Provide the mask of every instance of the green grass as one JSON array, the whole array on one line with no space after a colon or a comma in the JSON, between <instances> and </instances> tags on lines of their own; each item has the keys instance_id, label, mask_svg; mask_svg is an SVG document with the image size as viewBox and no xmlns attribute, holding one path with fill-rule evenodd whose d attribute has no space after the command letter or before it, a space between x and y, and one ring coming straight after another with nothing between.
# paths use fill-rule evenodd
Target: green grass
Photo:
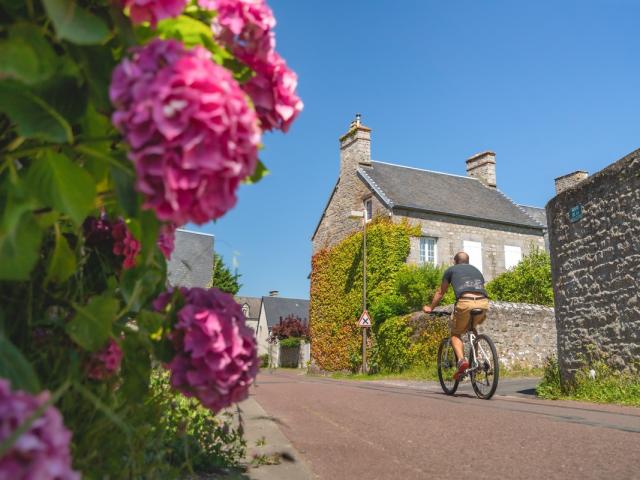
<instances>
[{"instance_id":1,"label":"green grass","mask_svg":"<svg viewBox=\"0 0 640 480\"><path fill-rule=\"evenodd\" d=\"M575 400L599 403L608 403L633 406L640 406L640 376L616 371L607 366L604 362L595 362L590 368L586 368L576 373L574 384L563 388L560 381L560 375L557 360L551 359L547 364L542 382L537 386L537 394L542 398L555 400L559 399L566 400ZM592 369L595 374L595 379L588 373Z\"/></svg>"}]
</instances>

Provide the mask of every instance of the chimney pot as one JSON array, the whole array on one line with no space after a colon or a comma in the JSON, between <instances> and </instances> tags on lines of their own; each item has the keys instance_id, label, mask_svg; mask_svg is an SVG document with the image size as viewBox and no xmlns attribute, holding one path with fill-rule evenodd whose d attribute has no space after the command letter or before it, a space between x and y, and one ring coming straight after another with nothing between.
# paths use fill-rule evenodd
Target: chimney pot
<instances>
[{"instance_id":1,"label":"chimney pot","mask_svg":"<svg viewBox=\"0 0 640 480\"><path fill-rule=\"evenodd\" d=\"M555 181L556 195L568 189L572 188L587 178L588 178L588 172L579 170L556 178Z\"/></svg>"},{"instance_id":2,"label":"chimney pot","mask_svg":"<svg viewBox=\"0 0 640 480\"><path fill-rule=\"evenodd\" d=\"M279 291L275 290L273 290L269 292L269 296L272 297L277 297L279 295Z\"/></svg>"},{"instance_id":3,"label":"chimney pot","mask_svg":"<svg viewBox=\"0 0 640 480\"><path fill-rule=\"evenodd\" d=\"M495 159L496 155L493 151L486 151L474 155L466 160L467 174L468 176L476 178L489 187L496 188L496 163Z\"/></svg>"}]
</instances>

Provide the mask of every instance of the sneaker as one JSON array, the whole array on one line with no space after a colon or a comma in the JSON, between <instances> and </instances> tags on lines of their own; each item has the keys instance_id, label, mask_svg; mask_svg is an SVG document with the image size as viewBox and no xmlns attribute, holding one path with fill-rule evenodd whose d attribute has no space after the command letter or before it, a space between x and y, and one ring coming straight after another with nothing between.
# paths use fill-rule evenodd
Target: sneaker
<instances>
[{"instance_id":1,"label":"sneaker","mask_svg":"<svg viewBox=\"0 0 640 480\"><path fill-rule=\"evenodd\" d=\"M458 362L458 369L456 373L455 373L453 377L456 381L460 379L460 378L465 372L469 367L469 362L465 359L463 359Z\"/></svg>"}]
</instances>

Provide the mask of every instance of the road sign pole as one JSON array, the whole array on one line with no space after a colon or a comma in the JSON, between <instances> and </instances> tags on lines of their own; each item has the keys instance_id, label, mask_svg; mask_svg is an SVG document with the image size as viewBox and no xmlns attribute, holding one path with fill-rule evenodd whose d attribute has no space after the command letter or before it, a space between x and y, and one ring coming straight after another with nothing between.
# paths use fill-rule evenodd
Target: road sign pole
<instances>
[{"instance_id":1,"label":"road sign pole","mask_svg":"<svg viewBox=\"0 0 640 480\"><path fill-rule=\"evenodd\" d=\"M366 223L367 225L366 210L363 216L363 311L367 311L367 241L366 234L367 232ZM366 342L367 338L367 328L362 328L362 373L365 374L367 373Z\"/></svg>"}]
</instances>

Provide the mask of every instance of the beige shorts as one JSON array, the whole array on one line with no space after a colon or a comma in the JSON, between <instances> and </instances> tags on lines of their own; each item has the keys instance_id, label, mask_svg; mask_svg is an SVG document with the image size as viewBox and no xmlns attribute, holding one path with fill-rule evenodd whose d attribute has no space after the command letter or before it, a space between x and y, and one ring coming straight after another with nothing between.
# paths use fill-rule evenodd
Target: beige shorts
<instances>
[{"instance_id":1,"label":"beige shorts","mask_svg":"<svg viewBox=\"0 0 640 480\"><path fill-rule=\"evenodd\" d=\"M486 318L486 313L489 307L489 303L487 298L481 298L476 300L465 298L460 298L455 305L453 316L451 322L451 334L458 336L463 334L468 330L471 316L470 312L473 309L480 309L484 310L483 314L479 315L474 318L474 328L483 323Z\"/></svg>"}]
</instances>

